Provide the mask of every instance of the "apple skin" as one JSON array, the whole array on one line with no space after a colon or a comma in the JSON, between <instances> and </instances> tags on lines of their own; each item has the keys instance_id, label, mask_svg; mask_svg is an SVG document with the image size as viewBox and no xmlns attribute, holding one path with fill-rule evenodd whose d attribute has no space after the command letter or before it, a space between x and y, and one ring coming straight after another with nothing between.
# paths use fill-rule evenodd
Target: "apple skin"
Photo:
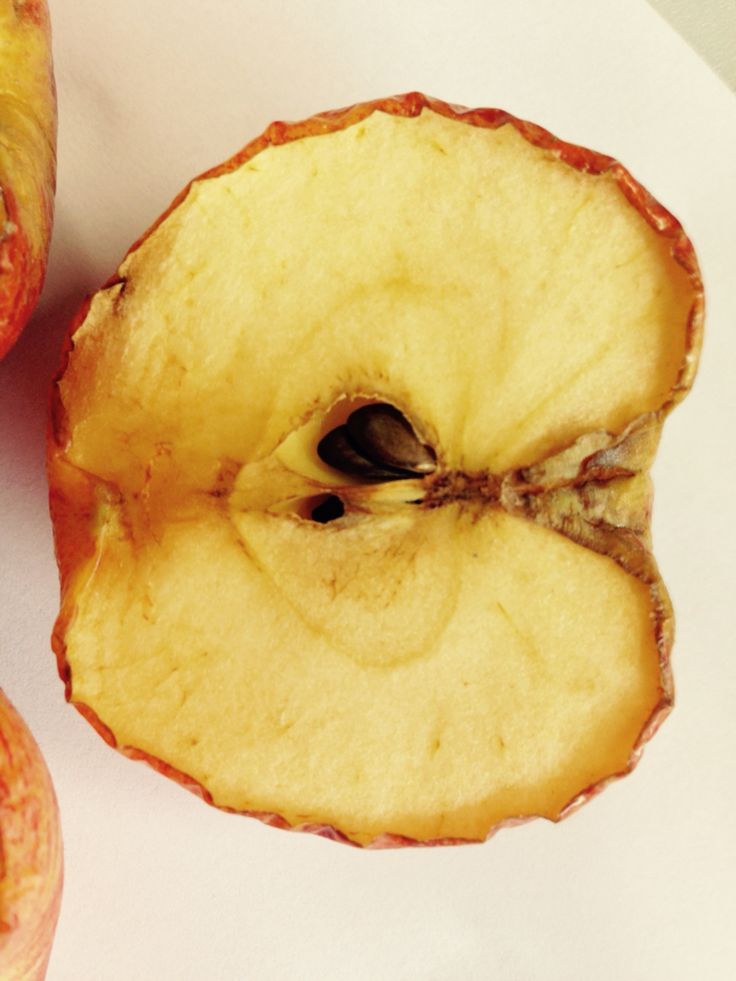
<instances>
[{"instance_id":1,"label":"apple skin","mask_svg":"<svg viewBox=\"0 0 736 981\"><path fill-rule=\"evenodd\" d=\"M25 723L0 689L0 977L5 981L41 981L45 976L60 907L63 878L62 840L58 806L50 776L38 746Z\"/></svg>"},{"instance_id":2,"label":"apple skin","mask_svg":"<svg viewBox=\"0 0 736 981\"><path fill-rule=\"evenodd\" d=\"M0 32L3 38L3 52L0 61L0 91L9 93L8 100L0 100L0 135L8 128L8 145L0 148L0 360L10 350L27 322L37 302L44 280L53 219L56 166L56 144L57 112L52 60L50 19L46 0L0 0Z\"/></svg>"},{"instance_id":3,"label":"apple skin","mask_svg":"<svg viewBox=\"0 0 736 981\"><path fill-rule=\"evenodd\" d=\"M685 357L669 397L655 415L659 427L674 406L688 393L694 380L702 341L704 310L703 284L694 248L679 221L666 209L614 158L561 140L543 128L496 108L462 108L415 91L318 114L299 122L275 122L230 159L194 179L176 197L169 207L127 251L134 252L185 198L194 182L218 177L236 169L267 148L348 128L377 111L413 118L426 109L473 126L494 129L509 123L532 145L549 150L562 161L580 172L610 176L631 205L667 243L673 257L691 278L694 299L688 319ZM76 574L95 553L94 519L95 503L93 482L62 459L69 432L57 384L65 372L73 335L89 311L92 296L86 298L69 328L59 370L52 386L47 444L47 468L50 490L50 506L61 585L61 608L51 639L67 698L109 745L131 759L142 761L215 807L210 792L191 776L137 748L119 744L112 732L88 705L72 700L71 668L66 656L65 632L74 611ZM583 544L609 556L648 586L655 602L654 629L659 652L661 697L639 735L626 766L619 772L588 786L565 805L554 819L555 823L572 814L616 780L633 771L646 745L673 708L674 691L670 662L675 622L669 598L644 536L632 534L615 543L594 535ZM389 832L367 841L358 840L331 825L315 823L293 825L277 813L237 811L273 827L310 833L349 845L371 849L476 843L490 838L499 830L534 820L534 815L510 818L496 824L483 839L441 837L430 840L417 840ZM116 273L104 283L102 289L124 282ZM643 523L648 525L650 501L642 504Z\"/></svg>"}]
</instances>

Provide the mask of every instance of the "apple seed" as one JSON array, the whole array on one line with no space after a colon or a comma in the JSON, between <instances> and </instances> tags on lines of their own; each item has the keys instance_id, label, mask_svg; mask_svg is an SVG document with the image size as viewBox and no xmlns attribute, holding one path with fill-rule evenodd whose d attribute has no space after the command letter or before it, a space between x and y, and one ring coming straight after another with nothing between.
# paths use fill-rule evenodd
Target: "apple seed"
<instances>
[{"instance_id":1,"label":"apple seed","mask_svg":"<svg viewBox=\"0 0 736 981\"><path fill-rule=\"evenodd\" d=\"M414 476L411 472L383 467L370 460L358 450L350 438L347 427L343 425L334 429L324 436L318 445L317 450L319 457L331 467L345 474L361 477L367 480L376 481L385 481L403 479Z\"/></svg>"},{"instance_id":2,"label":"apple seed","mask_svg":"<svg viewBox=\"0 0 736 981\"><path fill-rule=\"evenodd\" d=\"M337 495L329 495L311 510L311 519L319 523L324 524L337 519L343 516L345 509L342 501Z\"/></svg>"},{"instance_id":3,"label":"apple seed","mask_svg":"<svg viewBox=\"0 0 736 981\"><path fill-rule=\"evenodd\" d=\"M348 436L357 449L368 459L381 466L417 474L428 474L436 469L436 457L433 450L419 441L411 425L402 413L392 405L385 403L364 405L352 413L347 421Z\"/></svg>"}]
</instances>

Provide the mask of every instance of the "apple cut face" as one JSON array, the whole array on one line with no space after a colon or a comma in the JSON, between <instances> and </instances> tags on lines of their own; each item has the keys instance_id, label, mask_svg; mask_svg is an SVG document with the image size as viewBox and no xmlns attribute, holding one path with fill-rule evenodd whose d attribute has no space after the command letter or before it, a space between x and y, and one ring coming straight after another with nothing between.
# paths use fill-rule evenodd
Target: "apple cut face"
<instances>
[{"instance_id":1,"label":"apple cut face","mask_svg":"<svg viewBox=\"0 0 736 981\"><path fill-rule=\"evenodd\" d=\"M693 251L680 226L612 159L562 143L540 129L495 110L466 111L414 94L272 128L235 158L192 184L129 254L115 277L85 305L74 325L53 400L48 469L63 599L53 641L69 697L110 743L173 776L218 806L363 844L481 840L503 823L537 815L556 820L632 765L671 703L669 602L649 550L650 483L647 475L664 416L692 382L700 335L702 292Z\"/></svg>"}]
</instances>

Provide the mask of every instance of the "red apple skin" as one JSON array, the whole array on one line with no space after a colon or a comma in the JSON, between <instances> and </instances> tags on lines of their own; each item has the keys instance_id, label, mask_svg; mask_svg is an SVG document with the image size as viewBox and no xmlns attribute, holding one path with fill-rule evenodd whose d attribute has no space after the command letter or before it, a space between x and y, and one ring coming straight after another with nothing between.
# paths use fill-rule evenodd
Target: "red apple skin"
<instances>
[{"instance_id":1,"label":"red apple skin","mask_svg":"<svg viewBox=\"0 0 736 981\"><path fill-rule=\"evenodd\" d=\"M494 129L509 123L531 144L548 150L579 172L609 175L626 199L656 232L666 241L676 262L688 273L694 297L688 320L685 357L669 397L656 415L660 422L689 391L694 381L702 339L704 313L703 284L694 248L678 220L666 209L615 158L560 140L544 128L499 109L472 109L450 104L415 91L318 114L299 122L275 122L230 159L192 180L157 220L127 251L133 253L186 197L194 181L212 179L236 169L268 147L344 129L379 111L398 116L415 117L426 109L473 126ZM89 705L73 700L71 670L66 654L65 632L75 608L75 575L95 553L94 517L95 495L92 480L63 460L69 431L57 384L65 372L74 333L86 317L92 297L87 297L70 325L58 373L52 387L47 444L47 467L50 490L50 506L61 585L61 608L51 639L67 698L108 744L130 758L142 761L215 807L211 793L191 776L138 748L119 744L111 731ZM653 595L655 632L660 660L660 700L641 731L624 769L582 790L559 811L555 823L573 813L615 781L633 771L646 745L673 708L674 692L670 660L674 631L672 608L655 563L645 544L633 535L623 549L610 552L612 558L647 585ZM371 849L477 843L493 836L498 830L532 821L535 815L508 818L492 827L483 839L449 838L417 840L388 832L368 841L355 839L334 826L318 823L292 824L279 814L253 811L237 811L273 827L310 833L349 845ZM101 288L122 282L115 274Z\"/></svg>"},{"instance_id":2,"label":"red apple skin","mask_svg":"<svg viewBox=\"0 0 736 981\"><path fill-rule=\"evenodd\" d=\"M4 981L41 981L45 977L60 907L63 877L62 841L58 807L50 776L38 746L25 723L0 689L0 978Z\"/></svg>"},{"instance_id":3,"label":"red apple skin","mask_svg":"<svg viewBox=\"0 0 736 981\"><path fill-rule=\"evenodd\" d=\"M0 59L0 93L10 95L7 101L0 100L0 138L8 125L8 143L0 148L0 360L4 357L16 341L36 305L44 280L52 227L55 185L57 109L51 50L51 28L46 0L0 0L0 31L4 45Z\"/></svg>"}]
</instances>

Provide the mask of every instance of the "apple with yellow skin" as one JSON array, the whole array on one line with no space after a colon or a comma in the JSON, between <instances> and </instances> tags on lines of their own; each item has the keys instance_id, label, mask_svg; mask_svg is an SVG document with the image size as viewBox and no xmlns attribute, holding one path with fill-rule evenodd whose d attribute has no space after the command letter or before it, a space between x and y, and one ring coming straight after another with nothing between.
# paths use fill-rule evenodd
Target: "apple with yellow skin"
<instances>
[{"instance_id":1,"label":"apple with yellow skin","mask_svg":"<svg viewBox=\"0 0 736 981\"><path fill-rule=\"evenodd\" d=\"M701 334L704 295L693 248L679 224L615 159L569 144L500 110L466 110L414 93L271 127L231 160L193 182L131 250L115 276L84 305L73 325L52 399L48 467L63 602L52 640L68 698L112 746L150 764L221 808L366 847L480 841L500 827L539 815L557 821L632 767L672 704L670 603L650 550L651 463L664 418L693 382Z\"/></svg>"},{"instance_id":2,"label":"apple with yellow skin","mask_svg":"<svg viewBox=\"0 0 736 981\"><path fill-rule=\"evenodd\" d=\"M0 359L12 347L34 308L43 284L52 226L56 167L56 101L52 62L50 23L46 0L0 0Z\"/></svg>"},{"instance_id":3,"label":"apple with yellow skin","mask_svg":"<svg viewBox=\"0 0 736 981\"><path fill-rule=\"evenodd\" d=\"M25 722L0 689L0 977L5 981L41 981L45 976L60 906L63 874L62 861L62 842L58 808L52 782L39 748Z\"/></svg>"}]
</instances>

